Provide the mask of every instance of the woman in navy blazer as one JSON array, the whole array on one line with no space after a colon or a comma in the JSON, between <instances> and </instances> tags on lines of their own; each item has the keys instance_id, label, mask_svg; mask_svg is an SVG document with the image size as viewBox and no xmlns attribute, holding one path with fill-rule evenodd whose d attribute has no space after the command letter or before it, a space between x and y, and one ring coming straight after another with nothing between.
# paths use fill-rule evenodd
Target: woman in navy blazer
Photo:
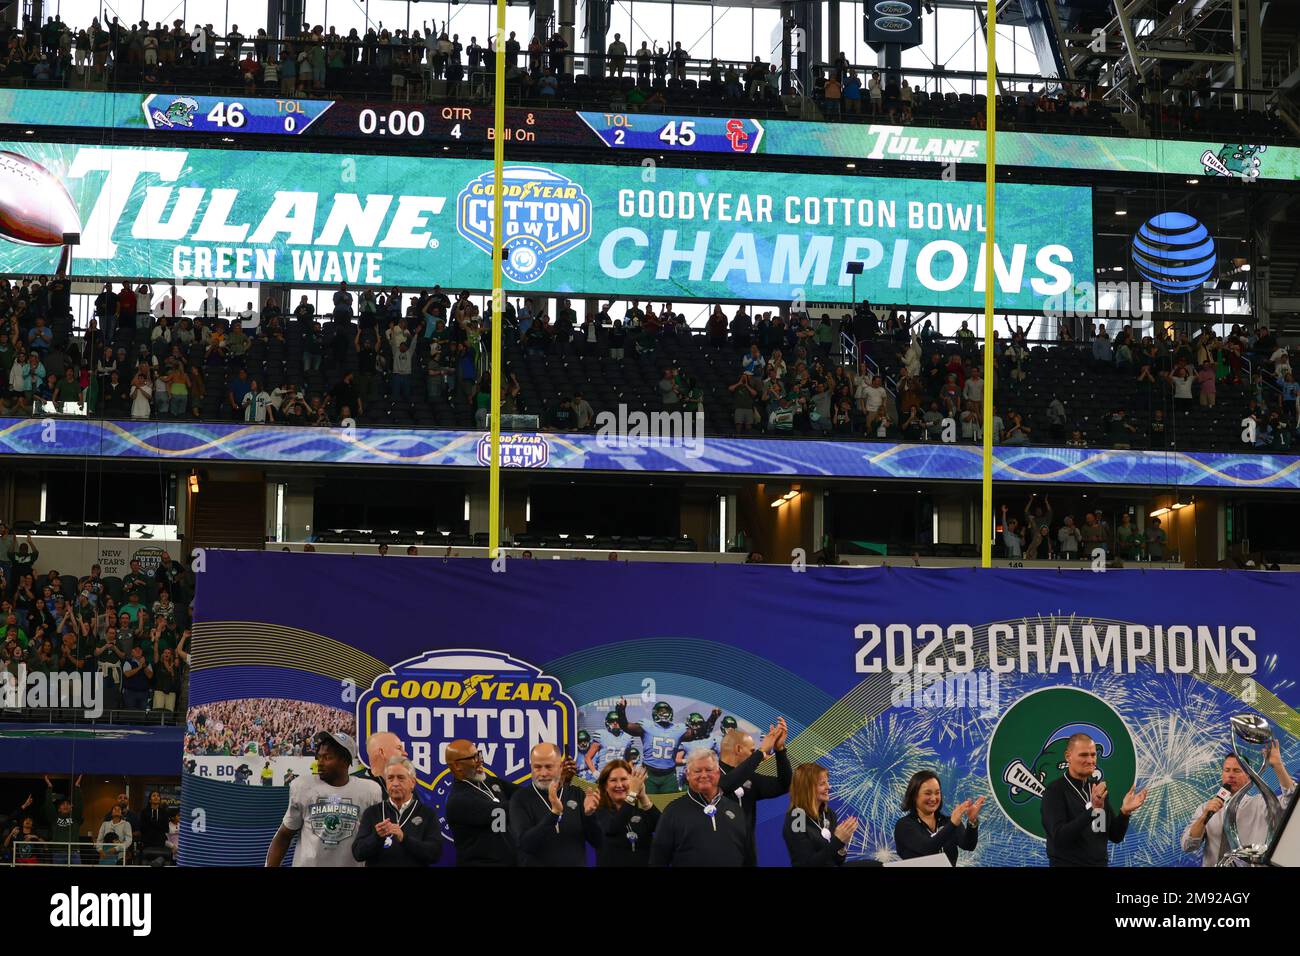
<instances>
[{"instance_id":1,"label":"woman in navy blazer","mask_svg":"<svg viewBox=\"0 0 1300 956\"><path fill-rule=\"evenodd\" d=\"M978 838L978 816L986 798L981 796L977 801L965 800L949 814L945 814L939 777L932 771L917 771L910 780L901 806L906 815L898 820L895 827L895 843L900 859L910 859L944 853L955 867L959 850L974 851Z\"/></svg>"},{"instance_id":2,"label":"woman in navy blazer","mask_svg":"<svg viewBox=\"0 0 1300 956\"><path fill-rule=\"evenodd\" d=\"M793 867L842 866L847 854L847 845L858 824L857 818L849 817L840 823L828 802L830 794L829 773L824 767L814 763L805 763L795 768L790 789L790 808L784 826L783 834Z\"/></svg>"}]
</instances>

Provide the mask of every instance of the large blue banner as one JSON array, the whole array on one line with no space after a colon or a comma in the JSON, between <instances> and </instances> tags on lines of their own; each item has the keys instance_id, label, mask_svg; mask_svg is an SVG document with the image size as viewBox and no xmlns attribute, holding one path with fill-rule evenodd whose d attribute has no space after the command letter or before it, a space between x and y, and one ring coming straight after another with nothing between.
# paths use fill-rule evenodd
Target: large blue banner
<instances>
[{"instance_id":1,"label":"large blue banner","mask_svg":"<svg viewBox=\"0 0 1300 956\"><path fill-rule=\"evenodd\" d=\"M606 733L606 714L625 697L630 720L650 723L652 709L666 701L680 723L717 708L725 725L757 733L783 715L789 723L792 763L817 761L829 770L835 809L862 821L849 851L852 858L894 859L893 830L906 783L915 770L936 770L948 805L987 795L978 847L961 859L975 865L1044 865L1037 785L1058 773L1062 728L1087 727L1099 744L1099 766L1115 795L1135 784L1150 790L1124 841L1111 850L1115 866L1190 865L1199 860L1180 851L1178 836L1198 805L1217 790L1230 715L1254 710L1274 725L1289 766L1300 757L1296 652L1292 640L1296 576L1282 573L808 568L512 561L496 573L488 561L372 558L318 554L208 552L199 571L184 794L185 810L204 809L207 829L182 833L183 863L260 865L289 797L278 768L302 759L296 744L318 729L398 733L414 762L426 801L439 813L449 780L443 748L458 736L478 743L493 774L525 780L530 746L549 739L577 757ZM789 805L783 797L758 804L758 854L763 865L787 864L779 826ZM253 771L280 760L268 785L197 772L214 755L241 756Z\"/></svg>"},{"instance_id":2,"label":"large blue banner","mask_svg":"<svg viewBox=\"0 0 1300 956\"><path fill-rule=\"evenodd\" d=\"M221 461L484 468L490 459L487 432L444 429L360 428L313 428L218 422L0 418L0 455L118 457L191 461ZM982 449L979 445L702 436L669 438L608 436L588 433L503 434L501 466L576 471L714 474L796 477L979 480L982 474ZM1217 487L1268 490L1300 490L1300 457L1254 452L1203 452L998 445L994 450L994 480L1096 484Z\"/></svg>"}]
</instances>

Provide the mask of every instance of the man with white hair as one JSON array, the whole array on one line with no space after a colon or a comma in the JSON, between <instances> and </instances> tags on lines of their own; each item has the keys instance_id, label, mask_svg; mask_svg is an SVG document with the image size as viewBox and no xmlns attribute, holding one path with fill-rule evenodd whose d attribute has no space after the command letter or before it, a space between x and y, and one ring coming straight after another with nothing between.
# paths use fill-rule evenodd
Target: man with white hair
<instances>
[{"instance_id":1,"label":"man with white hair","mask_svg":"<svg viewBox=\"0 0 1300 956\"><path fill-rule=\"evenodd\" d=\"M719 786L721 777L717 754L707 748L690 753L686 765L687 792L665 807L657 828L649 862L653 866L693 867L702 866L744 866L751 856L744 812L736 802L724 795Z\"/></svg>"},{"instance_id":2,"label":"man with white hair","mask_svg":"<svg viewBox=\"0 0 1300 956\"><path fill-rule=\"evenodd\" d=\"M586 843L599 850L603 842L603 832L594 815L599 803L599 795L593 790L585 791L569 783L578 771L573 757L563 756L557 745L543 742L533 747L529 754L531 782L519 787L511 798L508 817L511 836L518 850L518 866L586 866Z\"/></svg>"},{"instance_id":3,"label":"man with white hair","mask_svg":"<svg viewBox=\"0 0 1300 956\"><path fill-rule=\"evenodd\" d=\"M413 765L402 755L390 757L384 772L385 799L367 809L362 815L358 834L352 845L352 857L370 867L401 867L430 866L437 862L444 847L437 816L416 799L417 778Z\"/></svg>"}]
</instances>

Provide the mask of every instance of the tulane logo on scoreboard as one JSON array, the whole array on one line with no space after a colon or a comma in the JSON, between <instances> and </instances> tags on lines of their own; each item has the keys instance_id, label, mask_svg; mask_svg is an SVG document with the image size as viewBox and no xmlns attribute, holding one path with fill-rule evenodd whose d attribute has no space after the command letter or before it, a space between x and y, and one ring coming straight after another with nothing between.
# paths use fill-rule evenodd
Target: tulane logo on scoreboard
<instances>
[{"instance_id":1,"label":"tulane logo on scoreboard","mask_svg":"<svg viewBox=\"0 0 1300 956\"><path fill-rule=\"evenodd\" d=\"M422 798L438 815L445 838L452 839L445 820L445 806L454 779L445 762L446 745L456 739L467 739L479 747L487 774L518 783L529 775L528 751L539 742L554 742L564 754L573 754L577 733L577 709L556 678L544 674L538 667L500 652L475 649L455 649L430 652L394 665L389 672L377 678L357 702L357 724L362 742L378 731L394 732L405 744L424 792Z\"/></svg>"},{"instance_id":2,"label":"tulane logo on scoreboard","mask_svg":"<svg viewBox=\"0 0 1300 956\"><path fill-rule=\"evenodd\" d=\"M1258 144L1229 143L1221 147L1216 153L1208 149L1202 154L1201 161L1206 174L1225 177L1238 177L1247 182L1252 182L1259 177L1262 163L1261 154L1267 151L1267 146Z\"/></svg>"},{"instance_id":3,"label":"tulane logo on scoreboard","mask_svg":"<svg viewBox=\"0 0 1300 956\"><path fill-rule=\"evenodd\" d=\"M1070 736L1084 732L1096 743L1097 771L1106 782L1110 793L1120 797L1133 785L1136 775L1136 755L1132 738L1121 716L1106 702L1092 693L1071 687L1054 687L1032 692L1019 699L1002 716L990 737L988 764L991 789L1000 807L1015 826L1032 836L1045 840L1041 819L1041 799L1047 786L1066 772L1065 750Z\"/></svg>"},{"instance_id":4,"label":"tulane logo on scoreboard","mask_svg":"<svg viewBox=\"0 0 1300 956\"><path fill-rule=\"evenodd\" d=\"M187 96L174 97L165 109L156 109L152 111L152 119L155 128L171 128L178 127L193 128L195 115L199 108L199 104L194 98Z\"/></svg>"},{"instance_id":5,"label":"tulane logo on scoreboard","mask_svg":"<svg viewBox=\"0 0 1300 956\"><path fill-rule=\"evenodd\" d=\"M504 239L507 256L503 266L504 275L513 283L526 284L539 280L549 264L585 242L592 233L592 203L579 183L543 167L516 166L505 168L503 196ZM458 195L456 224L459 234L490 256L493 244L493 205L494 175L490 171L471 181Z\"/></svg>"}]
</instances>

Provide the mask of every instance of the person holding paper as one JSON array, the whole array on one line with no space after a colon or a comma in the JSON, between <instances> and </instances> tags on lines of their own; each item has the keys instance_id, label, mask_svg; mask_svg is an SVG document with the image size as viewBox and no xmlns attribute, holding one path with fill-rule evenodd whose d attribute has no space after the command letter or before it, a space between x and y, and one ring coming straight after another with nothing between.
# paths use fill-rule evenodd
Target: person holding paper
<instances>
[{"instance_id":1,"label":"person holding paper","mask_svg":"<svg viewBox=\"0 0 1300 956\"><path fill-rule=\"evenodd\" d=\"M944 853L955 867L959 850L974 851L978 840L978 817L986 798L982 796L976 800L964 800L949 813L944 812L940 780L934 771L919 771L910 778L902 803L905 814L895 824L895 844L900 858L906 860Z\"/></svg>"}]
</instances>

